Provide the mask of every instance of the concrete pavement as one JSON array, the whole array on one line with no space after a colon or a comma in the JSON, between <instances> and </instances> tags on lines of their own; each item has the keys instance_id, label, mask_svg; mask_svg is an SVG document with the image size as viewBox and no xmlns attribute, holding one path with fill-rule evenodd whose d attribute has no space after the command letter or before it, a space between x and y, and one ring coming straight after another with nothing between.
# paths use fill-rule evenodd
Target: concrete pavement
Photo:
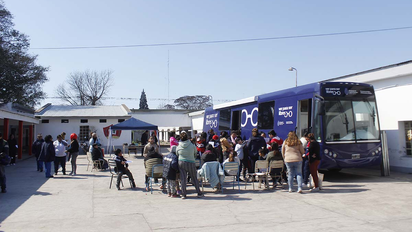
<instances>
[{"instance_id":1,"label":"concrete pavement","mask_svg":"<svg viewBox=\"0 0 412 232\"><path fill-rule=\"evenodd\" d=\"M246 191L242 182L240 191L232 189L228 179L226 181L224 194L213 192L210 187L205 187L205 197L201 199L196 198L195 189L190 185L188 199L170 198L160 192L157 185L153 194L144 191L144 175L143 158L124 156L133 161L130 168L136 180L137 189L132 190L126 180L124 190L119 191L115 188L109 189L110 176L109 172L86 171L87 163L86 156L82 155L78 160L78 176L63 176L60 171L54 179L46 179L44 174L36 171L35 160L31 158L20 162L15 166L7 167L8 194L0 194L0 231L154 231L254 231L258 230L275 231L412 231L412 204L410 200L412 175L395 173L388 177L380 177L378 170L345 170L340 173L325 173L324 190L318 193L311 193L306 190L303 194L290 193L282 189L253 191L250 183ZM69 162L66 167L70 170Z\"/></svg>"}]
</instances>

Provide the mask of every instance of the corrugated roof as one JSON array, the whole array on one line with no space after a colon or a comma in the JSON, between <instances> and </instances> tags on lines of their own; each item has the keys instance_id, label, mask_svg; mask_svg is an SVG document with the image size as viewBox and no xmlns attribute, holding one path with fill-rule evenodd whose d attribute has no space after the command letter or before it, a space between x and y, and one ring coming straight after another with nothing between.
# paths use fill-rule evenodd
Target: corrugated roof
<instances>
[{"instance_id":1,"label":"corrugated roof","mask_svg":"<svg viewBox=\"0 0 412 232\"><path fill-rule=\"evenodd\" d=\"M379 71L387 70L389 69L398 68L403 66L412 64L412 60L408 60L408 61L403 62L389 65L376 68L359 72L338 77L325 80L326 81L339 81L344 79L346 80L354 77L372 73ZM383 77L378 76L374 76L372 79L374 80L379 79L384 79L389 77L387 75L383 75ZM361 80L364 81L371 81L369 80Z\"/></svg>"},{"instance_id":2,"label":"corrugated roof","mask_svg":"<svg viewBox=\"0 0 412 232\"><path fill-rule=\"evenodd\" d=\"M104 117L111 117L128 116L128 109L126 109L122 105L112 106L81 106L59 105L50 105L45 109L40 112L36 113L35 116L46 117Z\"/></svg>"}]
</instances>

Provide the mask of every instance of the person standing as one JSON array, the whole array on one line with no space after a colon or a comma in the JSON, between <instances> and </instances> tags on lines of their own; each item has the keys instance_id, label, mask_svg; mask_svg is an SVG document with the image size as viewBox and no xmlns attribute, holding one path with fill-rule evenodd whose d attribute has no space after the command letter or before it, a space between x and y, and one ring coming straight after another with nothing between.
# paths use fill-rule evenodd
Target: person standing
<instances>
[{"instance_id":1,"label":"person standing","mask_svg":"<svg viewBox=\"0 0 412 232\"><path fill-rule=\"evenodd\" d=\"M252 135L249 140L247 144L247 146L249 149L249 158L251 162L249 173L254 173L255 167L255 163L259 158L259 150L263 148L266 148L266 142L263 137L260 136L257 128L253 128L255 129L252 129Z\"/></svg>"},{"instance_id":2,"label":"person standing","mask_svg":"<svg viewBox=\"0 0 412 232\"><path fill-rule=\"evenodd\" d=\"M308 150L310 143L307 132L305 132L303 136L300 140L305 151L305 152L302 156L302 165L303 181L303 185L308 187L309 188L310 188L309 177L310 173L309 160L308 154L309 156Z\"/></svg>"},{"instance_id":3,"label":"person standing","mask_svg":"<svg viewBox=\"0 0 412 232\"><path fill-rule=\"evenodd\" d=\"M147 143L148 143L149 137L149 133L147 129L141 136L142 153L142 156L144 156L144 149Z\"/></svg>"},{"instance_id":4,"label":"person standing","mask_svg":"<svg viewBox=\"0 0 412 232\"><path fill-rule=\"evenodd\" d=\"M172 146L177 146L179 142L178 141L175 137L175 133L176 132L172 131L170 133L170 149L172 149Z\"/></svg>"},{"instance_id":5,"label":"person standing","mask_svg":"<svg viewBox=\"0 0 412 232\"><path fill-rule=\"evenodd\" d=\"M318 173L318 167L320 163L321 159L320 154L320 147L318 142L317 142L313 133L309 133L308 136L309 142L310 142L308 150L309 166L311 175L313 179L314 185L315 185L313 189L311 189L312 192L316 192L320 190L319 186Z\"/></svg>"},{"instance_id":6,"label":"person standing","mask_svg":"<svg viewBox=\"0 0 412 232\"><path fill-rule=\"evenodd\" d=\"M199 183L197 178L197 174L195 160L197 155L197 151L195 146L191 142L188 138L187 133L183 131L181 134L181 140L177 148L176 152L178 156L178 160L180 175L182 191L181 199L186 199L187 190L186 192L187 179L188 175L190 176L192 183L195 187L198 194L197 197L199 198L203 197L203 193L201 191L199 187Z\"/></svg>"},{"instance_id":7,"label":"person standing","mask_svg":"<svg viewBox=\"0 0 412 232\"><path fill-rule=\"evenodd\" d=\"M65 169L66 161L66 146L69 144L64 140L63 140L61 135L59 135L58 134L57 139L53 144L55 148L55 153L54 170L55 175L59 174L58 173L59 165L61 165L63 175L66 175L66 167Z\"/></svg>"},{"instance_id":8,"label":"person standing","mask_svg":"<svg viewBox=\"0 0 412 232\"><path fill-rule=\"evenodd\" d=\"M213 135L214 137L215 133L213 129L210 129L208 132L207 143L208 143L213 140Z\"/></svg>"},{"instance_id":9,"label":"person standing","mask_svg":"<svg viewBox=\"0 0 412 232\"><path fill-rule=\"evenodd\" d=\"M302 155L304 154L304 150L302 144L293 130L292 132L289 132L288 137L284 142L282 146L282 153L288 172L288 177L289 193L291 193L293 185L294 177L297 176L298 188L298 193L302 193Z\"/></svg>"},{"instance_id":10,"label":"person standing","mask_svg":"<svg viewBox=\"0 0 412 232\"><path fill-rule=\"evenodd\" d=\"M51 164L55 159L55 148L53 144L52 136L51 135L47 135L43 144L41 150L38 160L44 162L45 166L45 174L46 178L52 178L55 176L51 175Z\"/></svg>"},{"instance_id":11,"label":"person standing","mask_svg":"<svg viewBox=\"0 0 412 232\"><path fill-rule=\"evenodd\" d=\"M14 133L10 134L8 142L9 146L9 155L11 159L10 165L15 165L17 153L17 147L18 149L17 141L14 134L12 134Z\"/></svg>"},{"instance_id":12,"label":"person standing","mask_svg":"<svg viewBox=\"0 0 412 232\"><path fill-rule=\"evenodd\" d=\"M230 141L233 147L234 149L237 143L236 140L238 136L239 136L237 131L233 130L235 131L232 131L230 137Z\"/></svg>"},{"instance_id":13,"label":"person standing","mask_svg":"<svg viewBox=\"0 0 412 232\"><path fill-rule=\"evenodd\" d=\"M282 145L284 141L278 136L277 137L277 133L273 130L272 130L267 134L269 134L269 138L270 138L269 144L273 144L271 143L275 142L277 143L279 148L281 148Z\"/></svg>"},{"instance_id":14,"label":"person standing","mask_svg":"<svg viewBox=\"0 0 412 232\"><path fill-rule=\"evenodd\" d=\"M71 142L68 150L66 151L69 153L69 157L68 160L72 159L71 160L72 171L68 174L71 175L76 175L77 167L76 161L79 154L79 144L77 140L77 135L74 133L73 132L70 136Z\"/></svg>"},{"instance_id":15,"label":"person standing","mask_svg":"<svg viewBox=\"0 0 412 232\"><path fill-rule=\"evenodd\" d=\"M220 141L223 155L223 159L221 163L227 159L229 155L233 150L233 146L231 145L227 139L228 135L229 134L225 131L222 131L221 134Z\"/></svg>"},{"instance_id":16,"label":"person standing","mask_svg":"<svg viewBox=\"0 0 412 232\"><path fill-rule=\"evenodd\" d=\"M44 143L44 139L43 139L41 134L39 134L37 135L37 139L32 145L32 154L35 155L36 159L37 167L37 171L43 172L43 162L41 161L39 161L40 151L41 153L42 144Z\"/></svg>"},{"instance_id":17,"label":"person standing","mask_svg":"<svg viewBox=\"0 0 412 232\"><path fill-rule=\"evenodd\" d=\"M179 170L178 163L178 158L176 154L176 146L172 146L171 149L170 153L163 159L163 168L164 166L163 173L163 177L167 179L167 187L168 197L177 197L176 180L177 174Z\"/></svg>"},{"instance_id":18,"label":"person standing","mask_svg":"<svg viewBox=\"0 0 412 232\"><path fill-rule=\"evenodd\" d=\"M0 135L0 153L2 161L4 160L5 162L6 163L0 162L0 177L1 193L6 193L6 177L4 165L10 161L9 152L9 146L7 141L3 139L3 136L1 132Z\"/></svg>"},{"instance_id":19,"label":"person standing","mask_svg":"<svg viewBox=\"0 0 412 232\"><path fill-rule=\"evenodd\" d=\"M101 146L100 140L98 138L96 133L92 133L92 136L89 141L89 152L92 153L93 153L94 146L92 145L97 144L99 146Z\"/></svg>"}]
</instances>

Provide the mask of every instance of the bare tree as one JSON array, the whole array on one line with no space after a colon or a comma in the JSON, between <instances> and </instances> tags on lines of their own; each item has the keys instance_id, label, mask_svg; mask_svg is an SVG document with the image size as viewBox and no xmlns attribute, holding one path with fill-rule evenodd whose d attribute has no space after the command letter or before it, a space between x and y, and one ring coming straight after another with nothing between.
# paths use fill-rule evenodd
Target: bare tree
<instances>
[{"instance_id":1,"label":"bare tree","mask_svg":"<svg viewBox=\"0 0 412 232\"><path fill-rule=\"evenodd\" d=\"M184 96L177 99L174 102L176 106L177 107L182 109L195 110L200 110L204 109L213 105L210 96L202 95L197 95L195 96Z\"/></svg>"},{"instance_id":2,"label":"bare tree","mask_svg":"<svg viewBox=\"0 0 412 232\"><path fill-rule=\"evenodd\" d=\"M57 95L63 100L68 102L72 105L102 105L101 99L108 93L109 89L112 85L113 78L112 77L113 71L106 70L101 72L93 71L75 72L70 74L65 83L58 86L56 90Z\"/></svg>"}]
</instances>

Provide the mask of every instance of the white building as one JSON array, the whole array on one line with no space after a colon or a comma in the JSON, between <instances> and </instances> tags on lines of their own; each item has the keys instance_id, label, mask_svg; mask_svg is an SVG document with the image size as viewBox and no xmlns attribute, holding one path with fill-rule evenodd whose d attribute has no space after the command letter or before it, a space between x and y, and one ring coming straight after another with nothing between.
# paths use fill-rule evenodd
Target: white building
<instances>
[{"instance_id":1,"label":"white building","mask_svg":"<svg viewBox=\"0 0 412 232\"><path fill-rule=\"evenodd\" d=\"M169 141L168 131L190 130L191 126L191 121L188 114L189 110L171 110L155 109L141 110L129 109L126 105L114 106L81 106L57 105L47 104L35 112L36 118L40 119L40 123L36 129L36 133L41 133L44 135L51 134L54 138L63 132L67 133L66 140L68 140L71 133L76 133L79 137L79 141L83 142L90 138L90 132L96 132L104 149L108 143L108 138L105 136L103 128L117 124L132 117L151 124L158 126L159 132L158 137L160 141ZM122 130L121 134L118 138L114 137L111 144L120 149L124 143L136 142L140 141L141 135L144 131L140 130L134 131L126 130Z\"/></svg>"},{"instance_id":2,"label":"white building","mask_svg":"<svg viewBox=\"0 0 412 232\"><path fill-rule=\"evenodd\" d=\"M131 109L131 116L138 119L151 124L157 125L159 130L159 134L158 138L162 141L169 141L168 132L173 131L190 130L191 126L191 121L189 115L188 115L190 111L177 109L172 110L162 109ZM133 134L133 140L140 140L141 132L136 130Z\"/></svg>"},{"instance_id":3,"label":"white building","mask_svg":"<svg viewBox=\"0 0 412 232\"><path fill-rule=\"evenodd\" d=\"M387 132L391 170L412 173L412 148L411 144L412 134L412 110L409 106L410 101L409 96L412 92L412 60L404 62L386 66L353 74L331 79L327 81L352 82L358 82L370 84L374 86L380 120L380 129Z\"/></svg>"},{"instance_id":4,"label":"white building","mask_svg":"<svg viewBox=\"0 0 412 232\"><path fill-rule=\"evenodd\" d=\"M67 141L71 133L76 133L79 138L79 142L83 142L90 138L90 132L95 132L100 140L104 148L107 144L108 140L104 134L103 128L111 125L117 124L131 117L130 115L130 111L125 105L111 106L80 106L58 105L47 104L36 111L35 116L40 119L40 123L36 129L36 133L42 133L43 137L49 134L55 139L60 134L65 131ZM122 131L120 137L113 140L113 145L120 146L124 143L130 143L131 131Z\"/></svg>"}]
</instances>

